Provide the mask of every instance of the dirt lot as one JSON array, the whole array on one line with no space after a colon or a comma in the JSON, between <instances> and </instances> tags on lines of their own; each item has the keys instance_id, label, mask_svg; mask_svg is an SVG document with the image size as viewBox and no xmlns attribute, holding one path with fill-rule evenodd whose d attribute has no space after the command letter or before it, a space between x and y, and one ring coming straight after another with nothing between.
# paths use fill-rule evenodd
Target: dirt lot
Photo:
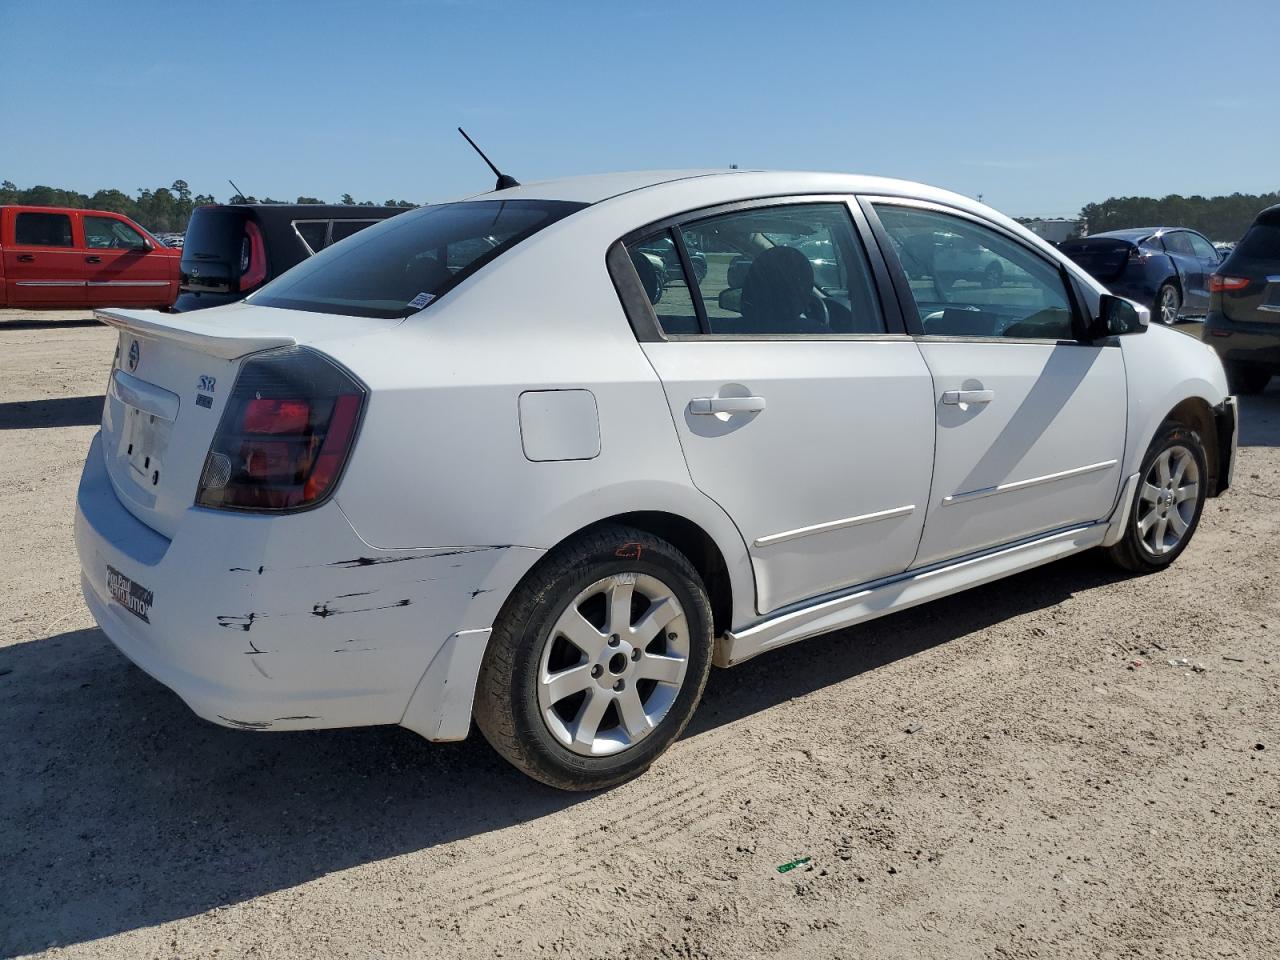
<instances>
[{"instance_id":1,"label":"dirt lot","mask_svg":"<svg viewBox=\"0 0 1280 960\"><path fill-rule=\"evenodd\" d=\"M105 328L19 324L0 318L0 700L0 953L92 957L844 957L1274 957L1280 955L1280 562L1280 389L1246 403L1236 490L1209 505L1195 544L1169 573L1135 581L1086 555L715 674L689 733L647 777L601 796L568 796L537 786L507 768L477 735L462 744L431 745L400 729L257 735L211 727L129 663L97 632L81 601L71 532L74 486L98 416L113 342ZM810 863L781 875L775 866L804 856ZM1167 664L1180 657L1204 671Z\"/></svg>"}]
</instances>

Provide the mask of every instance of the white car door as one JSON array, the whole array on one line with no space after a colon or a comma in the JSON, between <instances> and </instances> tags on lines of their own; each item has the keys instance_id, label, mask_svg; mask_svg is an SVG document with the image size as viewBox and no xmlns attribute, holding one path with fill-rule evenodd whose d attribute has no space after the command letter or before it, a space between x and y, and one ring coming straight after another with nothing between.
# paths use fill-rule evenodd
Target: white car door
<instances>
[{"instance_id":1,"label":"white car door","mask_svg":"<svg viewBox=\"0 0 1280 960\"><path fill-rule=\"evenodd\" d=\"M917 551L927 500L933 448L932 385L925 363L894 309L892 334L850 206L837 197L825 202L770 201L713 214L704 211L650 230L626 243L630 264L648 298L640 306L654 323L655 336L641 337L643 349L661 378L694 484L723 507L742 533L754 564L759 613L906 569ZM679 257L659 257L668 240L675 242ZM806 250L823 252L818 271ZM705 262L694 267L690 249ZM877 268L889 287L882 261Z\"/></svg>"},{"instance_id":2,"label":"white car door","mask_svg":"<svg viewBox=\"0 0 1280 960\"><path fill-rule=\"evenodd\" d=\"M933 376L937 437L932 487L921 545L913 566L922 566L1073 525L1100 520L1110 515L1119 491L1125 436L1127 391L1121 350L1114 340L1092 345L1075 341L1079 309L1059 266L1002 229L948 208L896 199L875 199L866 208L881 241L898 259L891 266L911 329ZM977 281L936 282L935 264L928 262L930 234L952 234L978 245L1001 265L1004 282L994 288Z\"/></svg>"}]
</instances>

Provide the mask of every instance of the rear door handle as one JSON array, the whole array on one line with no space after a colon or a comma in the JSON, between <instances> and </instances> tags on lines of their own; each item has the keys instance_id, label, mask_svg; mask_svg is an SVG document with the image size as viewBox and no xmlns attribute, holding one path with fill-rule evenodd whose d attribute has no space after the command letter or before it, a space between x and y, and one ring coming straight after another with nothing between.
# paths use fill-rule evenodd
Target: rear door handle
<instances>
[{"instance_id":1,"label":"rear door handle","mask_svg":"<svg viewBox=\"0 0 1280 960\"><path fill-rule=\"evenodd\" d=\"M706 415L744 413L755 413L764 410L766 405L765 397L750 396L746 397L728 397L694 398L689 401L689 412L694 415Z\"/></svg>"},{"instance_id":2,"label":"rear door handle","mask_svg":"<svg viewBox=\"0 0 1280 960\"><path fill-rule=\"evenodd\" d=\"M92 264L102 263L100 256L86 256L85 262Z\"/></svg>"},{"instance_id":3,"label":"rear door handle","mask_svg":"<svg viewBox=\"0 0 1280 960\"><path fill-rule=\"evenodd\" d=\"M956 390L944 391L942 395L942 403L952 405L958 405L963 403L984 404L992 402L995 395L993 390L987 389L974 389L972 390Z\"/></svg>"},{"instance_id":4,"label":"rear door handle","mask_svg":"<svg viewBox=\"0 0 1280 960\"><path fill-rule=\"evenodd\" d=\"M16 259L20 262L34 262L35 259L34 255L26 254L19 254Z\"/></svg>"}]
</instances>

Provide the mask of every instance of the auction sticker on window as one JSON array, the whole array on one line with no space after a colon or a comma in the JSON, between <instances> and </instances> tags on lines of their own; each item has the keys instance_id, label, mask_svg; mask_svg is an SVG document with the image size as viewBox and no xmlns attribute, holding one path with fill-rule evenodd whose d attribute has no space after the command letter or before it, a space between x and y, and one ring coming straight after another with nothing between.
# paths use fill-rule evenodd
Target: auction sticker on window
<instances>
[{"instance_id":1,"label":"auction sticker on window","mask_svg":"<svg viewBox=\"0 0 1280 960\"><path fill-rule=\"evenodd\" d=\"M152 591L135 582L108 564L107 568L107 586L112 598L127 610L144 622L149 623L149 613L154 596Z\"/></svg>"}]
</instances>

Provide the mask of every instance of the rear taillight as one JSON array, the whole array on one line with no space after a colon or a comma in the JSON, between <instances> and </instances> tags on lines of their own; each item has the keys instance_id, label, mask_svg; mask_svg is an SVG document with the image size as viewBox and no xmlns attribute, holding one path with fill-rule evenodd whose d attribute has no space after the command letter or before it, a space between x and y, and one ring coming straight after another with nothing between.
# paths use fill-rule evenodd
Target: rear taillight
<instances>
[{"instance_id":1,"label":"rear taillight","mask_svg":"<svg viewBox=\"0 0 1280 960\"><path fill-rule=\"evenodd\" d=\"M1224 292L1240 290L1248 286L1251 281L1247 278L1234 277L1214 274L1209 277L1209 292Z\"/></svg>"},{"instance_id":2,"label":"rear taillight","mask_svg":"<svg viewBox=\"0 0 1280 960\"><path fill-rule=\"evenodd\" d=\"M262 283L266 276L265 246L260 228L251 220L245 222L245 231L241 246L239 291L247 291Z\"/></svg>"},{"instance_id":3,"label":"rear taillight","mask_svg":"<svg viewBox=\"0 0 1280 960\"><path fill-rule=\"evenodd\" d=\"M351 452L367 392L350 374L320 354L304 348L293 347L260 355L245 362L239 374L207 456L196 495L197 506L254 511L285 511L309 508L323 501L334 489Z\"/></svg>"}]
</instances>

